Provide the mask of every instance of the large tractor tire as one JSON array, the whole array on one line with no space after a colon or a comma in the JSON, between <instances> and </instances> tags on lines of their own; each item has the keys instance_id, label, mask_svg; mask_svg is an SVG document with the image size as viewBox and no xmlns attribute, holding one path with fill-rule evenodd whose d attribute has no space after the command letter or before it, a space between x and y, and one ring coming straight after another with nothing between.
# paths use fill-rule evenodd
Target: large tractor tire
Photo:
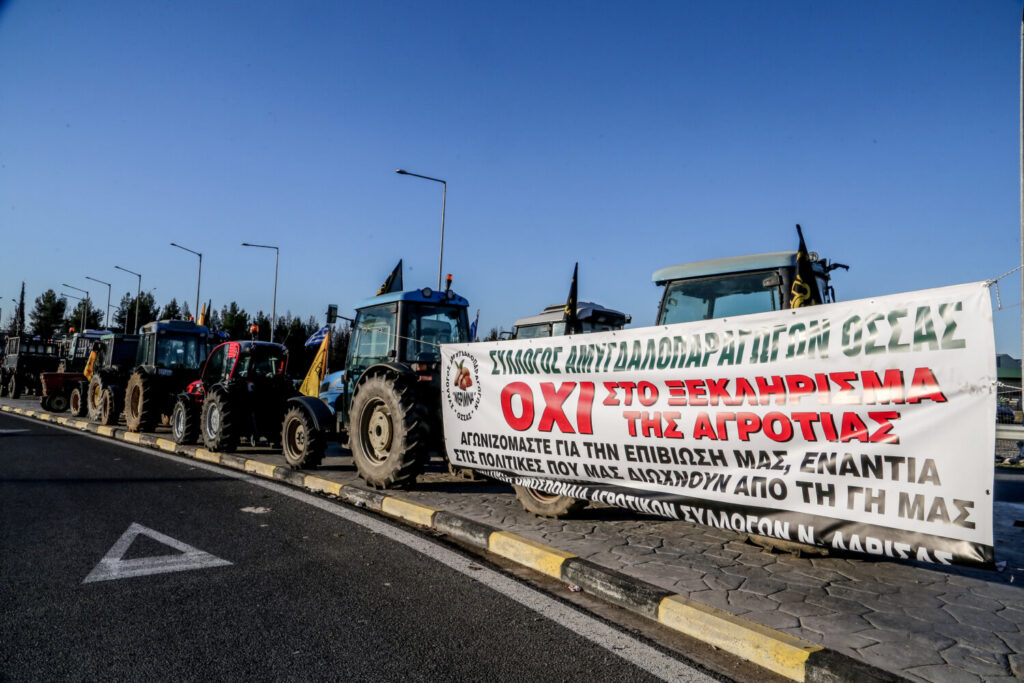
<instances>
[{"instance_id":1,"label":"large tractor tire","mask_svg":"<svg viewBox=\"0 0 1024 683\"><path fill-rule=\"evenodd\" d=\"M16 375L12 374L7 383L7 391L9 398L16 399L20 398L22 388L20 383L18 380Z\"/></svg>"},{"instance_id":2,"label":"large tractor tire","mask_svg":"<svg viewBox=\"0 0 1024 683\"><path fill-rule=\"evenodd\" d=\"M86 394L86 398L88 417L90 421L99 422L101 418L101 414L103 406L103 394L107 385L101 373L98 372L93 374L89 381Z\"/></svg>"},{"instance_id":3,"label":"large tractor tire","mask_svg":"<svg viewBox=\"0 0 1024 683\"><path fill-rule=\"evenodd\" d=\"M324 434L316 427L313 419L304 407L296 405L288 410L283 421L282 432L282 451L287 464L293 469L314 469L320 465L325 455L326 441Z\"/></svg>"},{"instance_id":4,"label":"large tractor tire","mask_svg":"<svg viewBox=\"0 0 1024 683\"><path fill-rule=\"evenodd\" d=\"M517 498L525 509L534 514L545 517L558 518L567 516L585 507L589 502L584 499L579 499L559 494L553 494L520 485L513 485Z\"/></svg>"},{"instance_id":5,"label":"large tractor tire","mask_svg":"<svg viewBox=\"0 0 1024 683\"><path fill-rule=\"evenodd\" d=\"M232 398L231 393L221 385L216 385L207 394L201 410L200 430L205 445L209 450L217 452L233 452L238 446L238 428L235 402Z\"/></svg>"},{"instance_id":6,"label":"large tractor tire","mask_svg":"<svg viewBox=\"0 0 1024 683\"><path fill-rule=\"evenodd\" d=\"M137 372L130 377L127 385L124 410L127 427L131 432L152 431L160 417L158 413L159 405L159 399L154 381L147 373Z\"/></svg>"},{"instance_id":7,"label":"large tractor tire","mask_svg":"<svg viewBox=\"0 0 1024 683\"><path fill-rule=\"evenodd\" d=\"M190 398L179 397L176 402L172 413L171 424L172 435L177 444L195 444L199 436L200 410Z\"/></svg>"},{"instance_id":8,"label":"large tractor tire","mask_svg":"<svg viewBox=\"0 0 1024 683\"><path fill-rule=\"evenodd\" d=\"M7 388L7 382L5 374L0 370L0 397L6 397L8 393Z\"/></svg>"},{"instance_id":9,"label":"large tractor tire","mask_svg":"<svg viewBox=\"0 0 1024 683\"><path fill-rule=\"evenodd\" d=\"M64 412L68 410L69 402L68 398L65 394L61 393L43 398L49 398L49 410L56 413Z\"/></svg>"},{"instance_id":10,"label":"large tractor tire","mask_svg":"<svg viewBox=\"0 0 1024 683\"><path fill-rule=\"evenodd\" d=\"M47 411L51 411L51 396L42 396L40 399L40 405L42 409Z\"/></svg>"},{"instance_id":11,"label":"large tractor tire","mask_svg":"<svg viewBox=\"0 0 1024 683\"><path fill-rule=\"evenodd\" d=\"M417 408L407 384L401 380L381 374L368 377L357 389L350 408L349 440L353 458L359 474L368 485L377 488L391 488L411 485L424 469L429 456L428 440L429 434L424 410Z\"/></svg>"},{"instance_id":12,"label":"large tractor tire","mask_svg":"<svg viewBox=\"0 0 1024 683\"><path fill-rule=\"evenodd\" d=\"M121 388L115 385L109 385L104 388L101 399L101 406L99 422L104 425L112 426L117 424L123 409L123 394Z\"/></svg>"},{"instance_id":13,"label":"large tractor tire","mask_svg":"<svg viewBox=\"0 0 1024 683\"><path fill-rule=\"evenodd\" d=\"M87 402L86 400L87 386L83 384L73 388L69 400L69 407L71 414L75 417L84 417L87 413Z\"/></svg>"}]
</instances>

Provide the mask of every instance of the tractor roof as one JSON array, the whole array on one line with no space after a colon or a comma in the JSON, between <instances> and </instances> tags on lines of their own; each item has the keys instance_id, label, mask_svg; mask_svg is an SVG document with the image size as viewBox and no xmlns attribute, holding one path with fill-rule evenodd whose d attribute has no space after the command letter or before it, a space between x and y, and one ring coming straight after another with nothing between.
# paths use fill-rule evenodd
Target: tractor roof
<instances>
[{"instance_id":1,"label":"tractor roof","mask_svg":"<svg viewBox=\"0 0 1024 683\"><path fill-rule=\"evenodd\" d=\"M253 341L229 341L224 343L240 345L239 351L242 355L258 349L264 349L281 352L287 356L288 350L286 346L278 343L261 341Z\"/></svg>"},{"instance_id":2,"label":"tractor roof","mask_svg":"<svg viewBox=\"0 0 1024 683\"><path fill-rule=\"evenodd\" d=\"M198 325L192 321L174 320L162 320L160 321L154 321L143 325L140 331L141 334L151 334L155 332L177 332L187 334L191 333L208 337L211 333L207 327Z\"/></svg>"},{"instance_id":3,"label":"tractor roof","mask_svg":"<svg viewBox=\"0 0 1024 683\"><path fill-rule=\"evenodd\" d=\"M652 276L652 281L658 285L677 280L696 278L743 272L795 266L797 251L781 251L758 254L721 258L694 262L665 267L655 271ZM821 271L821 266L819 261L814 264L816 270Z\"/></svg>"},{"instance_id":4,"label":"tractor roof","mask_svg":"<svg viewBox=\"0 0 1024 683\"><path fill-rule=\"evenodd\" d=\"M519 319L514 323L516 327L560 321L565 320L565 304L554 304L545 308L540 314ZM614 317L620 317L628 322L629 315L592 302L581 301L577 303L577 316L582 320L586 320L597 314L603 314Z\"/></svg>"},{"instance_id":5,"label":"tractor roof","mask_svg":"<svg viewBox=\"0 0 1024 683\"><path fill-rule=\"evenodd\" d=\"M468 307L469 303L466 299L458 295L453 290L446 293L442 291L438 292L428 287L421 290L408 290L388 293L363 300L354 307L358 310L378 305L402 301L408 302L442 304L442 303L455 306Z\"/></svg>"}]
</instances>

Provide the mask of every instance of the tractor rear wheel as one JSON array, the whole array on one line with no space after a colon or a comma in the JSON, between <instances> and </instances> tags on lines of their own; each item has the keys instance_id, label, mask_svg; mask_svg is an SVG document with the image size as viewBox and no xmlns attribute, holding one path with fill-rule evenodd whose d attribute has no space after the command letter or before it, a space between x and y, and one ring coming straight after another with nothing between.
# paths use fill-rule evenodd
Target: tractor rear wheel
<instances>
[{"instance_id":1,"label":"tractor rear wheel","mask_svg":"<svg viewBox=\"0 0 1024 683\"><path fill-rule=\"evenodd\" d=\"M229 392L220 384L207 393L201 412L200 429L205 446L211 451L226 452L232 452L237 448L238 438L234 403Z\"/></svg>"},{"instance_id":2,"label":"tractor rear wheel","mask_svg":"<svg viewBox=\"0 0 1024 683\"><path fill-rule=\"evenodd\" d=\"M100 423L104 425L116 425L123 410L123 403L122 394L120 388L115 385L109 385L103 389L101 400L101 407L99 419Z\"/></svg>"},{"instance_id":3,"label":"tractor rear wheel","mask_svg":"<svg viewBox=\"0 0 1024 683\"><path fill-rule=\"evenodd\" d=\"M40 405L42 409L47 411L51 411L51 396L42 396L40 399Z\"/></svg>"},{"instance_id":4,"label":"tractor rear wheel","mask_svg":"<svg viewBox=\"0 0 1024 683\"><path fill-rule=\"evenodd\" d=\"M199 410L191 399L178 397L172 415L171 426L173 436L176 444L194 444L198 440L199 432Z\"/></svg>"},{"instance_id":5,"label":"tractor rear wheel","mask_svg":"<svg viewBox=\"0 0 1024 683\"><path fill-rule=\"evenodd\" d=\"M376 488L393 488L412 484L424 469L429 456L428 442L429 438L428 428L423 411L418 410L408 385L399 379L379 374L368 378L357 388L350 410L350 445L357 471L367 484Z\"/></svg>"},{"instance_id":6,"label":"tractor rear wheel","mask_svg":"<svg viewBox=\"0 0 1024 683\"><path fill-rule=\"evenodd\" d=\"M72 389L69 402L71 414L76 417L82 417L87 414L86 395L86 388L83 384Z\"/></svg>"},{"instance_id":7,"label":"tractor rear wheel","mask_svg":"<svg viewBox=\"0 0 1024 683\"><path fill-rule=\"evenodd\" d=\"M536 515L553 518L558 518L566 516L583 508L587 505L588 501L584 499L579 499L559 494L553 494L520 485L513 485L517 498L526 510Z\"/></svg>"},{"instance_id":8,"label":"tractor rear wheel","mask_svg":"<svg viewBox=\"0 0 1024 683\"><path fill-rule=\"evenodd\" d=\"M147 373L137 372L132 374L128 382L125 397L125 416L128 429L133 432L148 431L153 431L159 417L158 410L158 398L154 380Z\"/></svg>"},{"instance_id":9,"label":"tractor rear wheel","mask_svg":"<svg viewBox=\"0 0 1024 683\"><path fill-rule=\"evenodd\" d=\"M299 404L289 409L285 416L282 428L282 453L288 465L293 469L314 469L320 465L325 455L326 441L324 434L317 428L312 418L306 409Z\"/></svg>"},{"instance_id":10,"label":"tractor rear wheel","mask_svg":"<svg viewBox=\"0 0 1024 683\"><path fill-rule=\"evenodd\" d=\"M9 397L13 399L19 398L21 394L21 387L16 375L12 375L9 379L7 385L7 392Z\"/></svg>"},{"instance_id":11,"label":"tractor rear wheel","mask_svg":"<svg viewBox=\"0 0 1024 683\"><path fill-rule=\"evenodd\" d=\"M49 397L49 410L58 413L68 411L68 398L65 394L61 393Z\"/></svg>"},{"instance_id":12,"label":"tractor rear wheel","mask_svg":"<svg viewBox=\"0 0 1024 683\"><path fill-rule=\"evenodd\" d=\"M103 393L106 386L101 373L97 372L90 378L86 395L88 416L90 421L100 421L103 404Z\"/></svg>"}]
</instances>

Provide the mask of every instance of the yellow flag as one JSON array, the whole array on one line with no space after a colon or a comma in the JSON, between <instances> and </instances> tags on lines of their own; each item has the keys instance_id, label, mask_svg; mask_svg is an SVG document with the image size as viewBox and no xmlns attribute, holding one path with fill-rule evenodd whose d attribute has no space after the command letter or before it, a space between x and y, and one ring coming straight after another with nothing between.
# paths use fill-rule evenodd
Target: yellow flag
<instances>
[{"instance_id":1,"label":"yellow flag","mask_svg":"<svg viewBox=\"0 0 1024 683\"><path fill-rule=\"evenodd\" d=\"M202 326L206 324L207 306L206 302L203 302L202 305L201 310L198 316L197 323L198 325Z\"/></svg>"},{"instance_id":2,"label":"yellow flag","mask_svg":"<svg viewBox=\"0 0 1024 683\"><path fill-rule=\"evenodd\" d=\"M86 365L83 371L84 376L87 380L91 380L91 378L94 373L95 364L97 359L97 352L94 350L89 353Z\"/></svg>"},{"instance_id":3,"label":"yellow flag","mask_svg":"<svg viewBox=\"0 0 1024 683\"><path fill-rule=\"evenodd\" d=\"M300 393L307 396L316 397L319 395L319 386L322 379L327 356L327 352L330 335L326 335L323 340L307 374L300 388Z\"/></svg>"}]
</instances>

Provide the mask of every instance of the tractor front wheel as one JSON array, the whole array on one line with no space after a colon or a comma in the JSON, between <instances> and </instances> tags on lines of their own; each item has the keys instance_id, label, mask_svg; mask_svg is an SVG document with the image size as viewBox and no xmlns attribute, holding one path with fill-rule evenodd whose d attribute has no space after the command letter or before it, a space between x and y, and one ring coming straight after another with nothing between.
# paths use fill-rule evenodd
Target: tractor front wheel
<instances>
[{"instance_id":1,"label":"tractor front wheel","mask_svg":"<svg viewBox=\"0 0 1024 683\"><path fill-rule=\"evenodd\" d=\"M16 375L12 375L7 384L7 391L9 398L16 399L20 397L22 388L17 380Z\"/></svg>"},{"instance_id":2,"label":"tractor front wheel","mask_svg":"<svg viewBox=\"0 0 1024 683\"><path fill-rule=\"evenodd\" d=\"M71 414L75 417L82 417L87 414L86 395L86 388L83 386L76 386L71 393L69 402Z\"/></svg>"},{"instance_id":3,"label":"tractor front wheel","mask_svg":"<svg viewBox=\"0 0 1024 683\"><path fill-rule=\"evenodd\" d=\"M116 425L123 410L122 396L120 388L114 385L109 385L102 391L99 421L101 424L110 426Z\"/></svg>"},{"instance_id":4,"label":"tractor front wheel","mask_svg":"<svg viewBox=\"0 0 1024 683\"><path fill-rule=\"evenodd\" d=\"M579 499L559 494L553 494L520 485L513 485L517 498L525 509L534 514L545 517L556 518L567 516L581 509L587 505L588 501L584 499Z\"/></svg>"},{"instance_id":5,"label":"tractor front wheel","mask_svg":"<svg viewBox=\"0 0 1024 683\"><path fill-rule=\"evenodd\" d=\"M51 396L42 396L40 399L40 405L43 410L50 411L52 410L51 405Z\"/></svg>"},{"instance_id":6,"label":"tractor front wheel","mask_svg":"<svg viewBox=\"0 0 1024 683\"><path fill-rule=\"evenodd\" d=\"M231 452L237 448L238 440L237 426L235 422L234 407L229 392L221 386L217 385L207 395L204 401L201 413L200 429L206 448L212 451Z\"/></svg>"},{"instance_id":7,"label":"tractor front wheel","mask_svg":"<svg viewBox=\"0 0 1024 683\"><path fill-rule=\"evenodd\" d=\"M325 456L326 444L325 436L316 426L312 418L306 409L299 404L289 409L284 418L282 429L282 453L288 465L293 469L314 469L319 466Z\"/></svg>"},{"instance_id":8,"label":"tractor front wheel","mask_svg":"<svg viewBox=\"0 0 1024 683\"><path fill-rule=\"evenodd\" d=\"M61 393L49 397L49 410L58 413L67 411L69 402L68 398L65 394Z\"/></svg>"},{"instance_id":9,"label":"tractor front wheel","mask_svg":"<svg viewBox=\"0 0 1024 683\"><path fill-rule=\"evenodd\" d=\"M137 372L132 374L128 382L125 397L125 417L128 430L134 432L147 431L153 431L159 416L158 411L158 398L156 394L156 387L152 378L147 373Z\"/></svg>"},{"instance_id":10,"label":"tractor front wheel","mask_svg":"<svg viewBox=\"0 0 1024 683\"><path fill-rule=\"evenodd\" d=\"M98 372L93 374L89 381L86 396L88 417L90 421L100 421L103 404L103 395L106 384L103 380L102 374Z\"/></svg>"},{"instance_id":11,"label":"tractor front wheel","mask_svg":"<svg viewBox=\"0 0 1024 683\"><path fill-rule=\"evenodd\" d=\"M171 426L173 436L176 444L194 444L198 440L199 432L199 411L191 399L179 397L176 402L172 413Z\"/></svg>"},{"instance_id":12,"label":"tractor front wheel","mask_svg":"<svg viewBox=\"0 0 1024 683\"><path fill-rule=\"evenodd\" d=\"M391 488L412 484L423 470L429 457L427 424L413 400L412 392L406 384L398 379L379 374L366 379L356 390L350 410L350 444L354 462L360 475L368 485L377 488Z\"/></svg>"}]
</instances>

